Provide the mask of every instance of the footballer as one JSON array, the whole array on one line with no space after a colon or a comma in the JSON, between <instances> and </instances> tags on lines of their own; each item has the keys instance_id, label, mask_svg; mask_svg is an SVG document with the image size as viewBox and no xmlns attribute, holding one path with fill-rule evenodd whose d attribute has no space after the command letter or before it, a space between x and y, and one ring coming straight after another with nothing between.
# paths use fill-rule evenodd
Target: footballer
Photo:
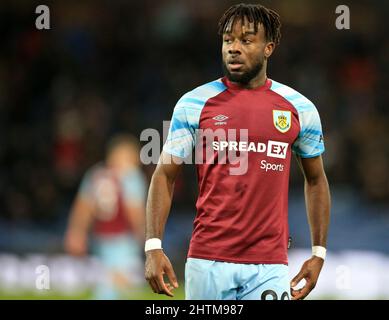
<instances>
[{"instance_id":1,"label":"footballer","mask_svg":"<svg viewBox=\"0 0 389 320\"><path fill-rule=\"evenodd\" d=\"M217 155L222 151L234 151L244 156L247 162L247 168L239 174L232 174L233 162L228 160L222 163L206 161L196 164L199 194L196 204L197 211L185 267L185 299L230 300L304 299L315 286L324 263L330 212L330 193L321 155L324 151L323 133L319 114L314 104L299 92L268 77L266 72L268 61L280 40L280 18L276 12L258 4L238 4L229 8L219 20L219 32L222 38L223 77L198 87L182 96L174 108L168 136L150 185L146 211L145 276L154 292L173 296L173 291L178 285L172 265L161 247L165 224L171 207L175 180L185 158L199 148L212 148L213 160L224 158ZM312 256L307 258L298 274L290 281L288 270L288 185L292 152L296 157L305 179L305 198L312 243ZM225 130L247 131L245 138L239 134L232 138L217 139L211 144L202 145L198 134L200 130L216 131ZM297 289L298 283L305 278L306 283L302 288Z\"/></svg>"}]
</instances>

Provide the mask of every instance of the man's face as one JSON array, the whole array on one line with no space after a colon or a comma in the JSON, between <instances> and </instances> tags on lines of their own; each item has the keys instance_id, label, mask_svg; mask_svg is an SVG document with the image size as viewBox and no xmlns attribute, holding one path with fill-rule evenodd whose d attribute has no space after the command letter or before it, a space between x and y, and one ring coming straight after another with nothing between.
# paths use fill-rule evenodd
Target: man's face
<instances>
[{"instance_id":1,"label":"man's face","mask_svg":"<svg viewBox=\"0 0 389 320\"><path fill-rule=\"evenodd\" d=\"M119 145L112 149L109 154L107 160L109 167L116 171L120 172L124 172L133 167L138 165L138 158L139 158L135 148L129 145L123 144L124 145Z\"/></svg>"},{"instance_id":2,"label":"man's face","mask_svg":"<svg viewBox=\"0 0 389 320\"><path fill-rule=\"evenodd\" d=\"M230 81L240 83L246 85L259 74L263 67L265 62L265 57L269 57L273 48L273 44L266 41L263 27L260 23L258 26L258 32L254 34L254 23L249 24L246 19L244 25L239 20L234 23L231 32L223 34L222 57L223 55L223 69L226 76Z\"/></svg>"}]
</instances>

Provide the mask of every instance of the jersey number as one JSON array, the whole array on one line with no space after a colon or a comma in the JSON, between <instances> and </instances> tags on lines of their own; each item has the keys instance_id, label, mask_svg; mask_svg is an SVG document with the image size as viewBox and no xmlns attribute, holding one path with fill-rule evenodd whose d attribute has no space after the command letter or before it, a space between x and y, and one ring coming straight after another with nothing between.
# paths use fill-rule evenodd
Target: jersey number
<instances>
[{"instance_id":1,"label":"jersey number","mask_svg":"<svg viewBox=\"0 0 389 320\"><path fill-rule=\"evenodd\" d=\"M276 292L272 290L267 290L263 292L261 296L261 300L268 300L267 298L268 296L272 297L272 300L278 300L278 297ZM279 300L290 300L288 292L285 291L281 296L281 299Z\"/></svg>"}]
</instances>

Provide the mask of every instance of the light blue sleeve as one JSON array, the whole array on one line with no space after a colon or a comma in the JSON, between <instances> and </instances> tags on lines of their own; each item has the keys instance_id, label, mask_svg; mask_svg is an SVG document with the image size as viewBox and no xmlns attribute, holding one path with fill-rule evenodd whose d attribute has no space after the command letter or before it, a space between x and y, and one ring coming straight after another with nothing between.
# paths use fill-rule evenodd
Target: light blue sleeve
<instances>
[{"instance_id":1,"label":"light blue sleeve","mask_svg":"<svg viewBox=\"0 0 389 320\"><path fill-rule=\"evenodd\" d=\"M140 203L144 204L146 200L146 196L147 190L145 178L143 174L140 170L133 170L122 179L122 184L124 192L124 197L127 202L131 203L131 202L136 204Z\"/></svg>"},{"instance_id":2,"label":"light blue sleeve","mask_svg":"<svg viewBox=\"0 0 389 320\"><path fill-rule=\"evenodd\" d=\"M314 104L304 96L295 90L287 86L272 80L271 90L272 90L283 97L292 104L298 113L300 126L300 131L298 136L292 147L293 152L303 158L309 158L318 156L325 151L322 128L319 114Z\"/></svg>"},{"instance_id":3,"label":"light blue sleeve","mask_svg":"<svg viewBox=\"0 0 389 320\"><path fill-rule=\"evenodd\" d=\"M163 151L180 158L186 158L191 154L196 144L197 130L199 127L201 112L207 101L211 98L222 92L226 89L225 85L219 79L201 86L185 94L177 103L174 109L170 125L168 136L163 148Z\"/></svg>"},{"instance_id":4,"label":"light blue sleeve","mask_svg":"<svg viewBox=\"0 0 389 320\"><path fill-rule=\"evenodd\" d=\"M292 150L298 155L303 158L309 158L318 156L322 154L325 150L323 136L322 127L319 114L316 108L313 103L309 102L302 107L301 105L298 109L300 126L301 128L299 135L292 147Z\"/></svg>"},{"instance_id":5,"label":"light blue sleeve","mask_svg":"<svg viewBox=\"0 0 389 320\"><path fill-rule=\"evenodd\" d=\"M88 199L92 198L93 194L92 193L92 180L93 170L91 169L89 169L84 175L81 181L80 186L77 194L83 198L87 198Z\"/></svg>"},{"instance_id":6,"label":"light blue sleeve","mask_svg":"<svg viewBox=\"0 0 389 320\"><path fill-rule=\"evenodd\" d=\"M174 109L170 125L168 136L164 145L163 150L168 153L177 157L184 158L190 155L192 151L195 144L195 137L196 119L193 119L192 124L188 119L187 110L191 107L188 100L190 99L184 95L177 103ZM192 110L193 115L192 118L195 118L194 112L197 110Z\"/></svg>"}]
</instances>

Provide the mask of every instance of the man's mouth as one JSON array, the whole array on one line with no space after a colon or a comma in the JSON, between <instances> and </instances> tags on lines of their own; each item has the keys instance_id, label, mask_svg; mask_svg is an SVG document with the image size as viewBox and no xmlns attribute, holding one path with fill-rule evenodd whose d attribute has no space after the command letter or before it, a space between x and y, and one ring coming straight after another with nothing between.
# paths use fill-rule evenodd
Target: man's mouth
<instances>
[{"instance_id":1,"label":"man's mouth","mask_svg":"<svg viewBox=\"0 0 389 320\"><path fill-rule=\"evenodd\" d=\"M233 60L229 62L228 61L228 65L231 71L239 71L243 65L243 63L241 61L237 60Z\"/></svg>"}]
</instances>

